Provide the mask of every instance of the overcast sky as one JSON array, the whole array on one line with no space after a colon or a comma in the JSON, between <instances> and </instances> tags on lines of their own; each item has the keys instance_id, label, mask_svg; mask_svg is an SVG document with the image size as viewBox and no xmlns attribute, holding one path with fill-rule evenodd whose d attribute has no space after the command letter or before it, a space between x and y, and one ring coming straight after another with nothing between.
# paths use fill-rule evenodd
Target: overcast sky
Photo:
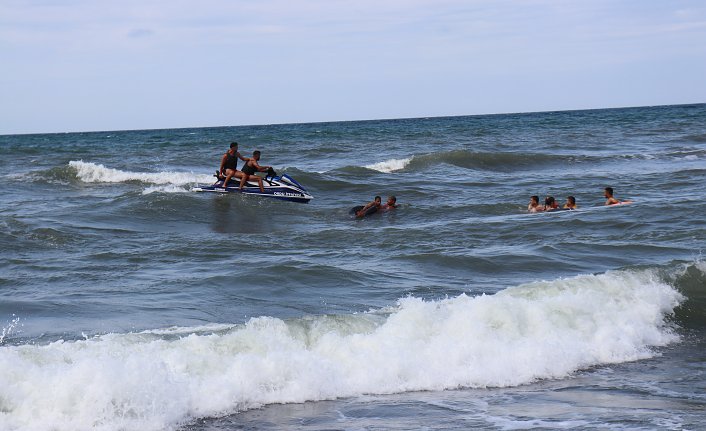
<instances>
[{"instance_id":1,"label":"overcast sky","mask_svg":"<svg viewBox=\"0 0 706 431\"><path fill-rule=\"evenodd\" d=\"M0 0L0 134L214 126L518 112L706 102L706 0L585 0L190 0L33 0Z\"/></svg>"}]
</instances>

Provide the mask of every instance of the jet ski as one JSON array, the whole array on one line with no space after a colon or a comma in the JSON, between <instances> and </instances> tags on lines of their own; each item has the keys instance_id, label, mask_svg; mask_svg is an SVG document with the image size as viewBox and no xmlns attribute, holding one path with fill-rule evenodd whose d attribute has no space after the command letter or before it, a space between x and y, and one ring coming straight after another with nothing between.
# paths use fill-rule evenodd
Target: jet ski
<instances>
[{"instance_id":1,"label":"jet ski","mask_svg":"<svg viewBox=\"0 0 706 431\"><path fill-rule=\"evenodd\" d=\"M233 177L230 180L226 188L223 188L223 182L225 178L218 171L214 176L218 179L213 185L200 185L192 189L193 191L202 192L231 193L240 193L248 195L254 195L294 202L303 203L308 203L313 197L295 180L287 174L278 175L271 169L263 179L264 192L261 192L257 182L253 181L247 181L241 191L240 187L240 179Z\"/></svg>"}]
</instances>

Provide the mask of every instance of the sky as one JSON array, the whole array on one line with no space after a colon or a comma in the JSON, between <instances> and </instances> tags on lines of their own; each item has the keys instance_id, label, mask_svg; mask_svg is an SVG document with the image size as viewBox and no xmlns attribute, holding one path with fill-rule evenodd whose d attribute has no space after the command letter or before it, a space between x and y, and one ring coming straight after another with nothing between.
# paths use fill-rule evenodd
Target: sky
<instances>
[{"instance_id":1,"label":"sky","mask_svg":"<svg viewBox=\"0 0 706 431\"><path fill-rule=\"evenodd\" d=\"M462 115L694 103L706 102L706 1L700 0L275 0L0 0L0 134L196 127Z\"/></svg>"}]
</instances>

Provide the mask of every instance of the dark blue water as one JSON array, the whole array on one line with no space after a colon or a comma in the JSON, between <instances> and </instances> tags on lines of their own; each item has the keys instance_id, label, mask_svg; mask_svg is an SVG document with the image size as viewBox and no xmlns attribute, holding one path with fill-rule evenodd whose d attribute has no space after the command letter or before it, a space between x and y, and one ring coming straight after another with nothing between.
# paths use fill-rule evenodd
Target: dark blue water
<instances>
[{"instance_id":1,"label":"dark blue water","mask_svg":"<svg viewBox=\"0 0 706 431\"><path fill-rule=\"evenodd\" d=\"M483 116L217 128L0 136L0 170L4 187L0 204L0 429L74 430L81 429L467 429L472 428L697 429L706 427L704 363L706 204L706 105L698 105ZM210 183L223 153L234 139L245 155L261 149L262 162L297 179L315 198L308 204L191 191L197 185ZM528 215L529 196L577 197L578 211ZM400 208L356 221L347 213L351 207L369 202L376 195L396 195ZM603 207L606 185L630 205Z\"/></svg>"}]
</instances>

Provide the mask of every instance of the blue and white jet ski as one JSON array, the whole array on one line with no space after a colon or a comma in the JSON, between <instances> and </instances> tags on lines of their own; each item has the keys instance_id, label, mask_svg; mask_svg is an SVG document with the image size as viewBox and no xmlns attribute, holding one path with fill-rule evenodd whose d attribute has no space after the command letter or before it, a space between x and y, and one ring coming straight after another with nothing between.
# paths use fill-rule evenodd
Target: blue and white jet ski
<instances>
[{"instance_id":1,"label":"blue and white jet ski","mask_svg":"<svg viewBox=\"0 0 706 431\"><path fill-rule=\"evenodd\" d=\"M224 177L216 172L217 181L211 185L200 185L192 189L193 191L202 192L231 193L240 193L248 195L254 195L294 202L303 203L308 203L313 197L295 180L286 174L278 175L272 170L263 180L264 192L261 192L257 182L253 181L246 182L242 190L239 189L240 183L240 179L234 177L230 179L227 187L223 188Z\"/></svg>"}]
</instances>

